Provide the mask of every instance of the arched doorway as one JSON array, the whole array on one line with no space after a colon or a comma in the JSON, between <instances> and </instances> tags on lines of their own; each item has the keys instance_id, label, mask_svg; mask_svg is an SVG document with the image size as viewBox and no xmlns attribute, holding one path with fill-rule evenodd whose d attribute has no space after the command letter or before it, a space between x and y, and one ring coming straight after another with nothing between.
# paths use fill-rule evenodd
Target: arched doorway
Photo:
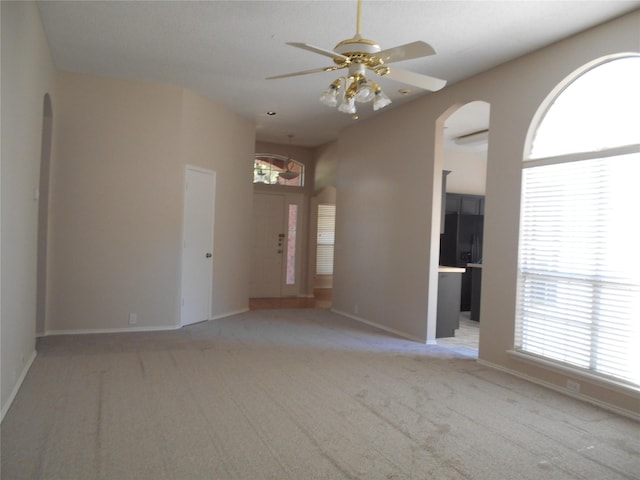
<instances>
[{"instance_id":1,"label":"arched doorway","mask_svg":"<svg viewBox=\"0 0 640 480\"><path fill-rule=\"evenodd\" d=\"M437 164L442 166L443 174L441 215L442 215L439 258L439 286L436 337L439 343L468 348L477 354L479 339L480 301L482 261L485 187L488 149L490 104L483 101L475 101L460 105L453 106L442 115L438 125L439 146L436 150Z\"/></svg>"}]
</instances>

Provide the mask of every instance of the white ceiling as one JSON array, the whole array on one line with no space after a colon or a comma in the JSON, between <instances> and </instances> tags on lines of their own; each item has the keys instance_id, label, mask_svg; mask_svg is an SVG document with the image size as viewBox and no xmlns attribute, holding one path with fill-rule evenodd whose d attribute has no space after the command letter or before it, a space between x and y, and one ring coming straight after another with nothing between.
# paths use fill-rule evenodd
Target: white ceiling
<instances>
[{"instance_id":1,"label":"white ceiling","mask_svg":"<svg viewBox=\"0 0 640 480\"><path fill-rule=\"evenodd\" d=\"M327 72L276 80L264 80L269 76L331 65L331 59L286 45L288 41L303 42L331 50L339 41L354 36L356 25L356 0L326 1L231 1L41 1L38 5L56 67L61 70L102 76L170 83L194 90L256 123L258 140L287 144L287 134L293 134L295 145L316 146L336 138L339 130L354 121L350 116L320 104L317 96L340 74ZM383 49L418 40L424 40L436 49L438 55L397 63L398 67L445 79L451 84L531 51L640 7L640 1L519 1L440 1L364 0L362 10L362 35L380 44ZM386 110L429 93L415 89L404 97L397 91L407 86L382 77L379 82L393 102ZM373 114L369 103L359 107L360 122ZM267 111L276 111L276 116L266 116Z\"/></svg>"},{"instance_id":2,"label":"white ceiling","mask_svg":"<svg viewBox=\"0 0 640 480\"><path fill-rule=\"evenodd\" d=\"M484 140L477 142L471 142L467 144L457 144L455 139L462 137L488 131L490 127L490 104L483 101L472 101L458 109L448 117L444 125L444 146L445 150L457 150L469 152L483 153L486 156L488 145L488 135L484 136Z\"/></svg>"}]
</instances>

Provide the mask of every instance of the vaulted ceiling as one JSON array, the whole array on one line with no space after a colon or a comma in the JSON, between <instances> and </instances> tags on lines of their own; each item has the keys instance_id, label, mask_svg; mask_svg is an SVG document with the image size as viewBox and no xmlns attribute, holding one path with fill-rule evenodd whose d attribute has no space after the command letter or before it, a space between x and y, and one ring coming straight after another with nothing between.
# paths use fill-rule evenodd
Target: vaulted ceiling
<instances>
[{"instance_id":1,"label":"vaulted ceiling","mask_svg":"<svg viewBox=\"0 0 640 480\"><path fill-rule=\"evenodd\" d=\"M56 66L60 70L96 75L176 84L197 92L256 123L258 140L287 143L287 135L292 134L296 145L317 146L336 138L338 131L354 121L351 116L319 103L318 96L340 73L328 72L275 80L264 80L269 76L332 65L332 59L288 46L284 42L303 42L331 50L339 41L352 37L356 30L356 0L328 1L234 1L41 1L38 6ZM445 79L451 84L640 7L640 1L442 1L364 0L362 8L362 35L378 42L383 49L419 40L429 43L437 51L437 55L396 63L397 67ZM379 82L393 102L387 110L430 93L380 77ZM358 108L359 121L384 111L373 112L369 103ZM277 114L269 117L268 110Z\"/></svg>"}]
</instances>

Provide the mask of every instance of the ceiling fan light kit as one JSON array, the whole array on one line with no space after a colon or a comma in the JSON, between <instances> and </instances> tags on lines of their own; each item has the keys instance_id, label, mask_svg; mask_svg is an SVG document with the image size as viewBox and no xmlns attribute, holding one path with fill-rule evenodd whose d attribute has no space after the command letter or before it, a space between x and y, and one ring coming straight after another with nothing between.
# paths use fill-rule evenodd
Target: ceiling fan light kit
<instances>
[{"instance_id":1,"label":"ceiling fan light kit","mask_svg":"<svg viewBox=\"0 0 640 480\"><path fill-rule=\"evenodd\" d=\"M286 159L285 171L279 173L278 176L283 179L288 181L294 179L298 177L300 173L299 172L295 172L290 169L291 161L291 155L290 151L289 151L287 161ZM288 134L289 142L289 150L291 146L291 141L294 135Z\"/></svg>"},{"instance_id":2,"label":"ceiling fan light kit","mask_svg":"<svg viewBox=\"0 0 640 480\"><path fill-rule=\"evenodd\" d=\"M338 104L338 96L340 92L341 88L342 79L340 78L330 84L330 86L322 93L320 97L320 101L324 104L330 107L336 107Z\"/></svg>"},{"instance_id":3,"label":"ceiling fan light kit","mask_svg":"<svg viewBox=\"0 0 640 480\"><path fill-rule=\"evenodd\" d=\"M391 103L391 101L387 95L380 89L376 91L375 96L373 102L373 110L376 111L382 108L383 108Z\"/></svg>"},{"instance_id":4,"label":"ceiling fan light kit","mask_svg":"<svg viewBox=\"0 0 640 480\"><path fill-rule=\"evenodd\" d=\"M291 171L289 165L287 165L287 169L283 172L281 172L277 175L282 178L286 180L291 180L296 178L300 175L298 174L300 173Z\"/></svg>"},{"instance_id":5,"label":"ceiling fan light kit","mask_svg":"<svg viewBox=\"0 0 640 480\"><path fill-rule=\"evenodd\" d=\"M389 67L385 64L423 57L435 54L435 50L424 42L418 41L384 50L374 41L363 38L360 33L361 13L362 0L358 0L357 9L357 27L355 37L339 42L333 51L307 44L290 42L289 45L332 58L335 65L271 77L267 79L276 79L321 72L328 72L348 68L348 74L333 81L326 90L321 93L319 101L330 107L338 107L338 111L353 115L357 112L355 102L362 103L373 102L373 110L376 111L390 104L391 100L377 83L366 78L367 69L379 76L387 76L392 79L426 90L435 91L445 87L446 81L409 71Z\"/></svg>"}]
</instances>

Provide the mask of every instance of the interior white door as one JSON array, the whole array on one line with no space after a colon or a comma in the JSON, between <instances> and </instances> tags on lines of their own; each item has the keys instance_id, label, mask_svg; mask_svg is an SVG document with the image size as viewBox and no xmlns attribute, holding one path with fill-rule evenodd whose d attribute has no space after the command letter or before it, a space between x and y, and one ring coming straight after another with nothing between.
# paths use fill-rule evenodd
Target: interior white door
<instances>
[{"instance_id":1,"label":"interior white door","mask_svg":"<svg viewBox=\"0 0 640 480\"><path fill-rule=\"evenodd\" d=\"M285 199L284 195L254 193L253 210L253 229L251 267L250 298L280 297L282 292L283 262L286 241L285 232L284 211Z\"/></svg>"},{"instance_id":2,"label":"interior white door","mask_svg":"<svg viewBox=\"0 0 640 480\"><path fill-rule=\"evenodd\" d=\"M212 281L213 265L213 242L216 176L215 172L191 167L187 167L185 175L182 272L182 291L181 324L186 325L210 319L211 315Z\"/></svg>"}]
</instances>

